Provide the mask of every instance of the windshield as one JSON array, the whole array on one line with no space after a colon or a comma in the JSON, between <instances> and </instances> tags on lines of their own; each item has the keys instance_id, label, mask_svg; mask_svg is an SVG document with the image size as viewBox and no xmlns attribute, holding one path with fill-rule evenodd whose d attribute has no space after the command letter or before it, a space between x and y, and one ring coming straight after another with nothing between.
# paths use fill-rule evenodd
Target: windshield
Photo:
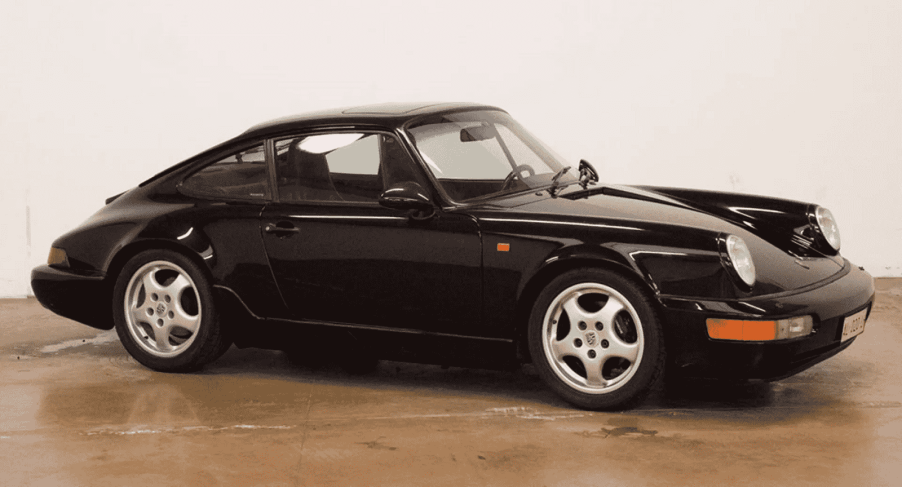
<instances>
[{"instance_id":1,"label":"windshield","mask_svg":"<svg viewBox=\"0 0 902 487\"><path fill-rule=\"evenodd\" d=\"M552 180L564 167L569 165L505 113L497 111L474 111L437 116L423 120L407 128L413 139L416 147L431 172L447 194L455 201L462 202L547 187L552 184ZM563 185L576 181L576 177L568 173L560 175L558 184Z\"/></svg>"}]
</instances>

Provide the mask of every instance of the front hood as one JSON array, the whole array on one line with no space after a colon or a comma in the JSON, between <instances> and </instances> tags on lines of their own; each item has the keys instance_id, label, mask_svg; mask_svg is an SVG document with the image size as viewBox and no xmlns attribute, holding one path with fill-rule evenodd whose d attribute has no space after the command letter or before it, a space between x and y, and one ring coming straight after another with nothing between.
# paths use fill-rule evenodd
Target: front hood
<instances>
[{"instance_id":1,"label":"front hood","mask_svg":"<svg viewBox=\"0 0 902 487\"><path fill-rule=\"evenodd\" d=\"M671 250L676 253L716 252L718 239L730 234L739 236L745 241L752 253L757 273L757 281L751 293L736 293L746 297L796 290L826 280L843 269L843 261L839 256L831 257L816 253L802 254L779 242L791 242L791 230L780 230L779 226L767 225L764 218L760 218L752 225L705 211L685 198L677 199L665 194L647 189L624 186L607 186L580 190L576 184L564 189L558 197L540 197L536 192L505 200L503 212L508 215L518 214L522 217L572 222L576 225L596 224L600 228L640 228L644 230L641 245ZM628 255L642 270L644 256L655 252L632 252ZM621 235L599 230L598 239L619 239ZM758 207L766 206L767 198L756 197ZM680 294L692 293L686 286L679 290ZM631 237L638 246L641 239ZM679 269L670 269L670 273L680 273Z\"/></svg>"},{"instance_id":2,"label":"front hood","mask_svg":"<svg viewBox=\"0 0 902 487\"><path fill-rule=\"evenodd\" d=\"M684 205L691 208L726 220L741 226L778 247L796 256L807 257L837 256L837 252L821 237L814 218L814 213L817 206L809 203L770 197L735 193L674 188L652 187L630 188L624 187L626 193L657 198L663 202L667 201ZM842 263L842 259L837 257L834 261Z\"/></svg>"}]
</instances>

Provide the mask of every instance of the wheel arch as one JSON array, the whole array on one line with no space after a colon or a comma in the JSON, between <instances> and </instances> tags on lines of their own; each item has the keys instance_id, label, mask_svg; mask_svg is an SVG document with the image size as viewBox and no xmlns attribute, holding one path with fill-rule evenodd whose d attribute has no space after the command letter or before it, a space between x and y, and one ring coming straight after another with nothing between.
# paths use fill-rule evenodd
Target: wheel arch
<instances>
[{"instance_id":1,"label":"wheel arch","mask_svg":"<svg viewBox=\"0 0 902 487\"><path fill-rule=\"evenodd\" d=\"M186 257L194 263L205 273L211 284L215 284L210 268L205 262L201 256L191 249L175 242L163 239L147 239L132 242L117 251L107 266L106 273L106 280L110 283L109 287L111 292L119 275L127 262L140 253L149 250L167 250L179 253Z\"/></svg>"}]
</instances>

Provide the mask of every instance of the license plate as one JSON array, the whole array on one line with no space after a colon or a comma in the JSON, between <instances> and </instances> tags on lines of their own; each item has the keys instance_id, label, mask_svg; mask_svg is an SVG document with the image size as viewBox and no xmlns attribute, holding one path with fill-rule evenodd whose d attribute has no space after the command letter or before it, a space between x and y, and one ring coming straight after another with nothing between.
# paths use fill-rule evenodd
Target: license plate
<instances>
[{"instance_id":1,"label":"license plate","mask_svg":"<svg viewBox=\"0 0 902 487\"><path fill-rule=\"evenodd\" d=\"M853 315L845 317L843 323L843 328L841 342L843 342L860 334L864 331L865 325L865 321L867 313L867 308Z\"/></svg>"}]
</instances>

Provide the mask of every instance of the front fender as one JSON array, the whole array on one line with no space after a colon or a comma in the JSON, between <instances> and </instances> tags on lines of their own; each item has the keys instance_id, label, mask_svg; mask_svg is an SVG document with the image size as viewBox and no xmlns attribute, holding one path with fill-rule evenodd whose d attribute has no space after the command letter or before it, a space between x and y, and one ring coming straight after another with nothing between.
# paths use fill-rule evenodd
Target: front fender
<instances>
[{"instance_id":1,"label":"front fender","mask_svg":"<svg viewBox=\"0 0 902 487\"><path fill-rule=\"evenodd\" d=\"M706 230L651 223L602 222L592 223L507 216L486 215L479 219L483 243L484 314L488 326L511 330L543 287L558 274L582 266L603 266L617 270L642 282L652 295L689 293L718 299L733 292L734 285L722 265L717 246L717 232ZM507 331L499 334L510 336L513 332ZM670 241L673 245L661 245Z\"/></svg>"}]
</instances>

